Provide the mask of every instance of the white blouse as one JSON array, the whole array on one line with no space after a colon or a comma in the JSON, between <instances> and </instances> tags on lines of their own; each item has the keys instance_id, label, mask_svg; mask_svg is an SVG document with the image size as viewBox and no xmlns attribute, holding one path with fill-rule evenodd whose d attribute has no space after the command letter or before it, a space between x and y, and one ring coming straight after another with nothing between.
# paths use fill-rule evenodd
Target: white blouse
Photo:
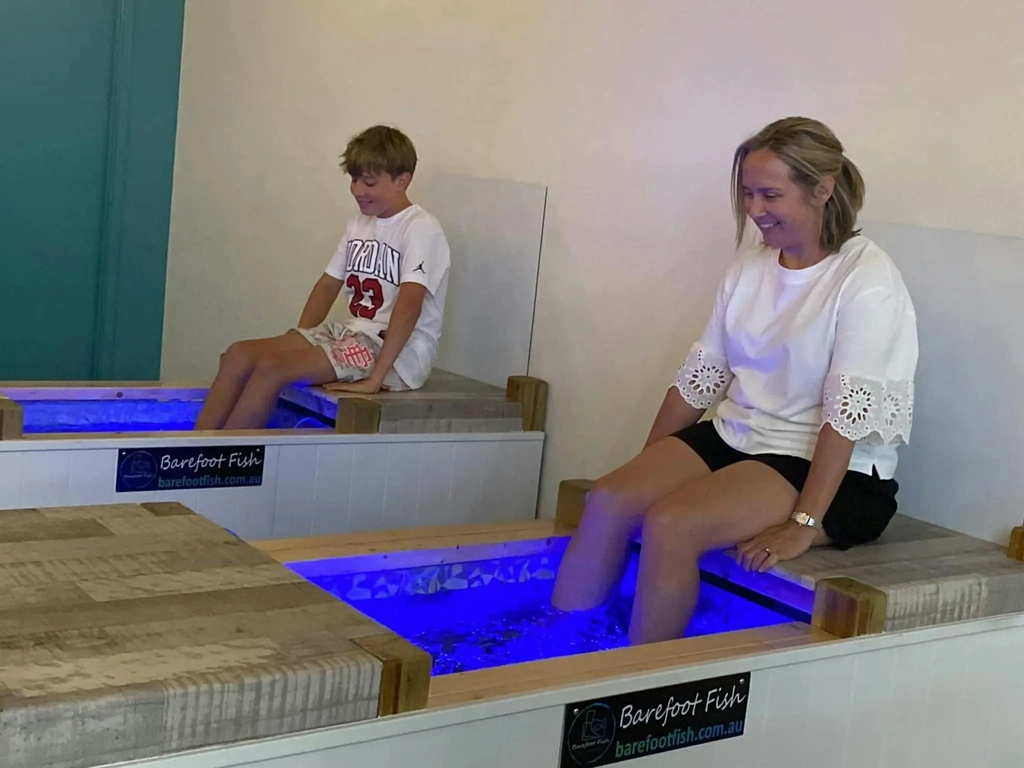
<instances>
[{"instance_id":1,"label":"white blouse","mask_svg":"<svg viewBox=\"0 0 1024 768\"><path fill-rule=\"evenodd\" d=\"M849 468L869 475L875 469L883 480L895 476L898 442L910 442L918 345L915 308L898 270L884 250L864 236L854 236L835 253L810 268L795 270L781 266L778 250L759 245L743 253L728 271L720 286L709 323L679 369L675 384L683 398L696 409L718 406L713 422L724 442L746 454L775 453L811 459L820 429L826 423L855 444Z\"/></svg>"}]
</instances>

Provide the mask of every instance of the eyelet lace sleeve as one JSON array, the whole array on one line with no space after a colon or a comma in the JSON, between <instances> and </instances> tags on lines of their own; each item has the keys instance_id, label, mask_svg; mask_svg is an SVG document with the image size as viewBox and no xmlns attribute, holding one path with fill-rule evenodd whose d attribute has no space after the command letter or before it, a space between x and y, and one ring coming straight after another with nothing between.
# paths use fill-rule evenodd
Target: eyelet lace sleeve
<instances>
[{"instance_id":1,"label":"eyelet lace sleeve","mask_svg":"<svg viewBox=\"0 0 1024 768\"><path fill-rule=\"evenodd\" d=\"M823 419L843 436L852 441L859 441L871 436L876 443L878 438L886 444L899 440L909 444L913 416L914 390L913 381L887 381L866 377L843 374L830 374L825 380L823 398Z\"/></svg>"},{"instance_id":2,"label":"eyelet lace sleeve","mask_svg":"<svg viewBox=\"0 0 1024 768\"><path fill-rule=\"evenodd\" d=\"M684 400L694 408L703 409L710 408L722 400L733 377L725 360L716 356L708 354L705 350L696 347L691 350L678 371L674 383Z\"/></svg>"}]
</instances>

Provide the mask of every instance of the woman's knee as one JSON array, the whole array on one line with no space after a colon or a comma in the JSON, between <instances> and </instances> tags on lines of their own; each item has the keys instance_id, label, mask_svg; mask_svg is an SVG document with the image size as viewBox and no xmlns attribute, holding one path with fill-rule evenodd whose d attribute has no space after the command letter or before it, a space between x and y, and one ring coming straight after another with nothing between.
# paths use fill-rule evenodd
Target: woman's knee
<instances>
[{"instance_id":1,"label":"woman's knee","mask_svg":"<svg viewBox=\"0 0 1024 768\"><path fill-rule=\"evenodd\" d=\"M702 553L705 548L703 530L700 511L676 500L670 502L660 502L652 507L644 517L642 533L642 546L664 548L681 554L685 551L691 550L696 553Z\"/></svg>"},{"instance_id":2,"label":"woman's knee","mask_svg":"<svg viewBox=\"0 0 1024 768\"><path fill-rule=\"evenodd\" d=\"M619 476L614 472L598 480L588 494L580 528L586 529L596 525L604 527L611 526L628 528L639 525L644 511L637 501L635 491Z\"/></svg>"}]
</instances>

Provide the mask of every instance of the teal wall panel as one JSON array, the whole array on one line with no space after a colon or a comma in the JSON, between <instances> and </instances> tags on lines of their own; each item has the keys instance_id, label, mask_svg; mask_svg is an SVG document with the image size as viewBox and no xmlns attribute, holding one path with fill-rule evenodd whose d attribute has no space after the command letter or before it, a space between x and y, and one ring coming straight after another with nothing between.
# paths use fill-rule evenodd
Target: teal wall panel
<instances>
[{"instance_id":1,"label":"teal wall panel","mask_svg":"<svg viewBox=\"0 0 1024 768\"><path fill-rule=\"evenodd\" d=\"M184 0L134 0L125 4L121 35L127 40L120 48L120 61L115 63L115 113L121 121L111 130L111 146L116 148L111 175L117 181L108 188L107 235L101 255L101 284L97 329L96 379L158 379L160 368L168 239L171 204L184 8Z\"/></svg>"},{"instance_id":2,"label":"teal wall panel","mask_svg":"<svg viewBox=\"0 0 1024 768\"><path fill-rule=\"evenodd\" d=\"M157 378L159 367L183 20L184 0L1 0L0 5L0 379Z\"/></svg>"},{"instance_id":3,"label":"teal wall panel","mask_svg":"<svg viewBox=\"0 0 1024 768\"><path fill-rule=\"evenodd\" d=\"M111 64L117 0L3 0L0 4L0 378L89 378L93 364L99 252L103 217Z\"/></svg>"}]
</instances>

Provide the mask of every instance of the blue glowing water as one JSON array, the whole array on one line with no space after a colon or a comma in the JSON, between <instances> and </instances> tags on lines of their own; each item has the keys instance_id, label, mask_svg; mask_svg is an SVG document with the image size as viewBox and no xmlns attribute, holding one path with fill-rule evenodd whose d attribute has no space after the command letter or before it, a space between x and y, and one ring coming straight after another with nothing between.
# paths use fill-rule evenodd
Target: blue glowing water
<instances>
[{"instance_id":1,"label":"blue glowing water","mask_svg":"<svg viewBox=\"0 0 1024 768\"><path fill-rule=\"evenodd\" d=\"M24 413L24 434L60 433L58 434L111 432L191 431L202 407L202 400L153 400L128 398L116 400L26 400L20 402ZM268 425L268 429L331 429L333 425L321 417L284 401L279 401Z\"/></svg>"},{"instance_id":2,"label":"blue glowing water","mask_svg":"<svg viewBox=\"0 0 1024 768\"><path fill-rule=\"evenodd\" d=\"M353 576L311 575L306 578L429 653L433 660L433 676L628 646L627 631L633 599L630 589L622 588L604 605L591 611L572 613L557 612L550 604L554 578L529 578L520 582L494 580L483 586L439 590L426 594L399 593L389 597L351 598ZM710 584L702 583L699 603L684 636L691 637L789 623L794 619ZM360 584L394 580L388 572L360 574ZM627 586L636 573L631 569L622 582ZM499 561L489 561L492 572Z\"/></svg>"}]
</instances>

